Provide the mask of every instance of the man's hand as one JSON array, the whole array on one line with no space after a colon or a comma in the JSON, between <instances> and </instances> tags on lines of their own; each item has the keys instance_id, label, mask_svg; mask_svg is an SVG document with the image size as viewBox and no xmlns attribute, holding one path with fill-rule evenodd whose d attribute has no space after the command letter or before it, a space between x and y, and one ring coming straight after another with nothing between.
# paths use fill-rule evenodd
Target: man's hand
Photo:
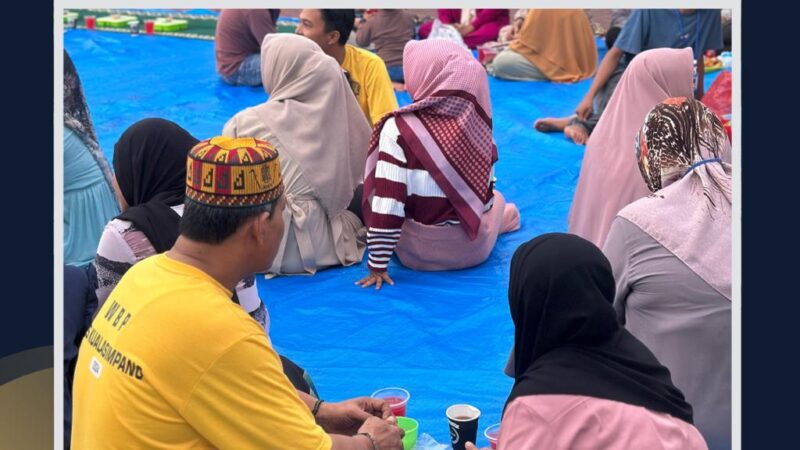
<instances>
[{"instance_id":1,"label":"man's hand","mask_svg":"<svg viewBox=\"0 0 800 450\"><path fill-rule=\"evenodd\" d=\"M375 417L383 419L388 419L393 417L390 406L383 400L364 397L357 398L337 403L322 403L316 417L318 424L327 432L333 434L339 434L351 436L357 432L370 417Z\"/></svg>"},{"instance_id":2,"label":"man's hand","mask_svg":"<svg viewBox=\"0 0 800 450\"><path fill-rule=\"evenodd\" d=\"M379 290L384 282L394 286L394 281L389 277L388 272L380 272L370 271L369 275L356 282L356 284L363 288L368 287L375 284L377 290Z\"/></svg>"},{"instance_id":3,"label":"man's hand","mask_svg":"<svg viewBox=\"0 0 800 450\"><path fill-rule=\"evenodd\" d=\"M373 439L377 442L378 446L381 450L390 450L395 449L399 450L403 448L402 439L404 434L403 430L398 427L396 423L396 418L393 416L386 420L380 419L374 416L367 419L364 423L362 427L358 429L357 433L367 433L371 435Z\"/></svg>"},{"instance_id":4,"label":"man's hand","mask_svg":"<svg viewBox=\"0 0 800 450\"><path fill-rule=\"evenodd\" d=\"M586 120L592 115L593 111L593 97L586 95L582 100L577 107L575 111L576 115L582 120Z\"/></svg>"}]
</instances>

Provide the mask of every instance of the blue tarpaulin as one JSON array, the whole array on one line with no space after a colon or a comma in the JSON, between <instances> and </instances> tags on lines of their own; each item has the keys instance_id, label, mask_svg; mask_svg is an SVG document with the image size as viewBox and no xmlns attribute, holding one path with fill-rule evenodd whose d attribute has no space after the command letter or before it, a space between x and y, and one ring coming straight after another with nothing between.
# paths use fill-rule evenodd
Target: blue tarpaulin
<instances>
[{"instance_id":1,"label":"blue tarpaulin","mask_svg":"<svg viewBox=\"0 0 800 450\"><path fill-rule=\"evenodd\" d=\"M393 261L388 269L396 284L377 291L354 286L354 282L368 273L365 265L327 270L313 275L258 280L259 289L272 317L271 339L276 349L304 367L312 376L322 397L330 402L369 394L380 387L401 386L412 392L407 414L420 421L420 433L429 433L440 442L449 442L445 409L453 403L470 403L481 409L479 444L488 445L481 431L500 420L501 411L513 381L501 373L514 337L508 309L507 296L509 261L518 245L542 233L567 230L567 217L585 148L572 143L559 133L538 133L530 125L538 117L570 115L590 85L590 80L572 84L503 81L490 78L494 131L500 158L496 166L497 189L520 209L523 224L519 231L498 237L497 246L487 261L478 267L459 271L430 273L410 271ZM72 30L64 33L64 43L80 74L99 140L110 162L117 137L133 122L148 117L162 117L176 122L200 139L220 134L224 123L238 111L266 100L263 88L231 87L220 81L215 71L214 42L166 37ZM397 95L402 106L411 102L406 93ZM706 76L706 88L713 82L714 75ZM600 39L601 56L605 50Z\"/></svg>"}]
</instances>

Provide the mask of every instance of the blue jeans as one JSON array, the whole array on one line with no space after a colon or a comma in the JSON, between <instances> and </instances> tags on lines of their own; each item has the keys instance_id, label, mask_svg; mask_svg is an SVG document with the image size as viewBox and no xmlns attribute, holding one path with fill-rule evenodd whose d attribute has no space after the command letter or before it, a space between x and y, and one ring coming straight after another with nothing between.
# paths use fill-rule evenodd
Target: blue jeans
<instances>
[{"instance_id":1,"label":"blue jeans","mask_svg":"<svg viewBox=\"0 0 800 450\"><path fill-rule=\"evenodd\" d=\"M390 76L391 81L403 83L404 82L403 67L401 66L387 66L387 69Z\"/></svg>"},{"instance_id":2,"label":"blue jeans","mask_svg":"<svg viewBox=\"0 0 800 450\"><path fill-rule=\"evenodd\" d=\"M245 58L239 66L234 74L228 77L222 75L222 79L227 83L233 85L258 86L262 84L261 75L260 54L251 54Z\"/></svg>"}]
</instances>

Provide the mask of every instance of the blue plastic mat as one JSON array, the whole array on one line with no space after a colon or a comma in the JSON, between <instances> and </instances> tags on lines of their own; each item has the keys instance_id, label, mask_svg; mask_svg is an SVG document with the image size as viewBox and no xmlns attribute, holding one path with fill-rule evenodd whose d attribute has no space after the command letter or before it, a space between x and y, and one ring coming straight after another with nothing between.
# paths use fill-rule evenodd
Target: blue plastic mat
<instances>
[{"instance_id":1,"label":"blue plastic mat","mask_svg":"<svg viewBox=\"0 0 800 450\"><path fill-rule=\"evenodd\" d=\"M584 150L559 134L538 133L530 126L536 117L570 115L590 85L590 80L574 84L502 81L490 78L495 137L501 157L496 167L497 188L521 209L522 230L500 237L491 257L479 267L455 272L429 273L409 271L393 261L389 270L397 285L377 291L357 287L353 283L367 273L365 265L327 270L316 275L259 280L259 289L272 317L271 339L276 348L310 371L322 397L330 402L368 394L381 387L400 386L412 392L407 414L420 420L420 432L428 433L441 442L448 442L448 428L444 413L449 404L467 402L482 410L478 444L488 445L482 430L497 422L513 381L501 373L513 338L513 327L507 308L508 265L517 246L541 233L566 230L568 214ZM263 102L267 95L259 88L229 87L220 81L215 72L213 42L162 37L72 30L64 34L65 48L70 52L82 80L101 146L111 162L114 142L125 129L138 119L155 116L175 121L200 139L219 134L225 122L241 109ZM411 102L407 94L398 95L401 105ZM709 87L716 74L705 77Z\"/></svg>"}]
</instances>

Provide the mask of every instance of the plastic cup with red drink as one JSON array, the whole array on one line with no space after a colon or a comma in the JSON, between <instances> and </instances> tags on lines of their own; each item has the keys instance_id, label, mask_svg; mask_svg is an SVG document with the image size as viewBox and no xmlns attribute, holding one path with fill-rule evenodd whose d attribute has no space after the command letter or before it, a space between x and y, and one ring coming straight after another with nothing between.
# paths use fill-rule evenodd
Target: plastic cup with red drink
<instances>
[{"instance_id":1,"label":"plastic cup with red drink","mask_svg":"<svg viewBox=\"0 0 800 450\"><path fill-rule=\"evenodd\" d=\"M410 393L405 389L397 387L390 387L377 390L371 394L372 398L380 399L386 401L389 405L392 411L395 416L406 416L407 405L410 398Z\"/></svg>"},{"instance_id":2,"label":"plastic cup with red drink","mask_svg":"<svg viewBox=\"0 0 800 450\"><path fill-rule=\"evenodd\" d=\"M500 423L491 426L486 429L484 433L485 436L489 442L491 449L497 449L497 445L499 436L500 428Z\"/></svg>"}]
</instances>

